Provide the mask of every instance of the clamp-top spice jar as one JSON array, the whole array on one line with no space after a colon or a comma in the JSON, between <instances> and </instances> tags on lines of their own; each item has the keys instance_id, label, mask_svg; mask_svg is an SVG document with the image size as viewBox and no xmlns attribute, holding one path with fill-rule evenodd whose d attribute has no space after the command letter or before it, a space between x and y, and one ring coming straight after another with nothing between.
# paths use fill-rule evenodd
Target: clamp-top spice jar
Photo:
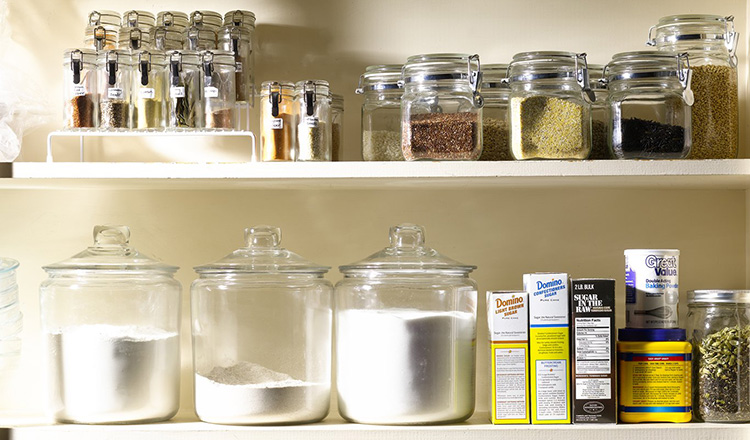
<instances>
[{"instance_id":1,"label":"clamp-top spice jar","mask_svg":"<svg viewBox=\"0 0 750 440\"><path fill-rule=\"evenodd\" d=\"M201 90L203 82L202 77L200 53L193 51L167 51L169 66L169 91L167 127L172 128L202 128L204 124L203 102Z\"/></svg>"},{"instance_id":2,"label":"clamp-top spice jar","mask_svg":"<svg viewBox=\"0 0 750 440\"><path fill-rule=\"evenodd\" d=\"M480 94L481 80L481 69L478 55L458 54L424 54L409 57L402 71L403 96L401 109L402 147L405 160L476 160L480 157L482 149L482 111L483 101Z\"/></svg>"},{"instance_id":3,"label":"clamp-top spice jar","mask_svg":"<svg viewBox=\"0 0 750 440\"><path fill-rule=\"evenodd\" d=\"M254 51L255 15L249 11L237 10L225 14L224 25L218 33L218 49L233 52L235 56L236 72L236 88L237 94L236 101L247 103L254 107L255 88L254 65Z\"/></svg>"},{"instance_id":4,"label":"clamp-top spice jar","mask_svg":"<svg viewBox=\"0 0 750 440\"><path fill-rule=\"evenodd\" d=\"M98 117L97 111L98 105L97 98L98 92L97 71L96 67L97 57L96 51L89 49L70 49L64 52L63 64L64 127L68 129L96 128Z\"/></svg>"},{"instance_id":5,"label":"clamp-top spice jar","mask_svg":"<svg viewBox=\"0 0 750 440\"><path fill-rule=\"evenodd\" d=\"M294 161L296 156L296 142L297 122L294 99L295 95L293 83L281 81L267 81L262 83L261 90L260 118L261 134L261 151L260 156L262 161Z\"/></svg>"},{"instance_id":6,"label":"clamp-top spice jar","mask_svg":"<svg viewBox=\"0 0 750 440\"><path fill-rule=\"evenodd\" d=\"M117 48L121 17L118 12L106 10L95 10L90 13L88 17L88 24L85 29L84 43L85 47L99 51L104 50L112 50Z\"/></svg>"},{"instance_id":7,"label":"clamp-top spice jar","mask_svg":"<svg viewBox=\"0 0 750 440\"><path fill-rule=\"evenodd\" d=\"M482 153L479 160L487 161L512 160L509 143L508 116L510 88L505 80L508 68L508 64L485 64L482 68L482 95L484 102L482 123L483 141Z\"/></svg>"},{"instance_id":8,"label":"clamp-top spice jar","mask_svg":"<svg viewBox=\"0 0 750 440\"><path fill-rule=\"evenodd\" d=\"M135 60L137 65L133 91L134 100L133 111L133 129L160 129L166 127L167 102L167 94L169 79L168 65L166 54L161 51L138 51Z\"/></svg>"},{"instance_id":9,"label":"clamp-top spice jar","mask_svg":"<svg viewBox=\"0 0 750 440\"><path fill-rule=\"evenodd\" d=\"M516 160L537 159L587 159L591 150L591 135L590 102L595 100L595 95L590 89L586 54L567 52L523 52L514 56L509 68L509 81L511 89L510 102L510 141L512 154Z\"/></svg>"},{"instance_id":10,"label":"clamp-top spice jar","mask_svg":"<svg viewBox=\"0 0 750 440\"><path fill-rule=\"evenodd\" d=\"M403 66L398 64L376 65L368 66L360 77L356 93L364 95L364 100L361 111L362 155L365 161L404 161L404 156L401 143L401 98L403 94L403 89L400 82Z\"/></svg>"},{"instance_id":11,"label":"clamp-top spice jar","mask_svg":"<svg viewBox=\"0 0 750 440\"><path fill-rule=\"evenodd\" d=\"M694 92L695 102L692 108L692 148L689 158L698 159L713 159L736 158L738 154L739 134L737 61L735 53L739 38L734 27L734 16L727 17L712 15L691 14L662 17L657 24L650 29L648 44L662 51L689 54L692 73L692 88Z\"/></svg>"},{"instance_id":12,"label":"clamp-top spice jar","mask_svg":"<svg viewBox=\"0 0 750 440\"><path fill-rule=\"evenodd\" d=\"M235 102L236 96L234 55L230 51L202 51L203 90L205 118L205 128L218 129L235 129L237 120L236 115Z\"/></svg>"},{"instance_id":13,"label":"clamp-top spice jar","mask_svg":"<svg viewBox=\"0 0 750 440\"><path fill-rule=\"evenodd\" d=\"M182 34L188 25L188 18L187 14L177 11L162 11L157 14L156 19L157 26L154 29L151 36L152 45L154 49L163 51L172 50L178 50L182 49Z\"/></svg>"},{"instance_id":14,"label":"clamp-top spice jar","mask_svg":"<svg viewBox=\"0 0 750 440\"><path fill-rule=\"evenodd\" d=\"M678 159L687 157L691 148L691 107L693 100L690 65L687 54L677 54L653 51L636 51L616 54L606 68L606 73L609 93L608 102L610 118L610 144L614 156L619 159Z\"/></svg>"},{"instance_id":15,"label":"clamp-top spice jar","mask_svg":"<svg viewBox=\"0 0 750 440\"><path fill-rule=\"evenodd\" d=\"M132 57L129 51L121 50L113 50L99 53L97 63L98 90L99 96L98 108L99 112L99 127L106 129L126 129L131 128L131 110L132 106L131 97L133 74L133 64Z\"/></svg>"},{"instance_id":16,"label":"clamp-top spice jar","mask_svg":"<svg viewBox=\"0 0 750 440\"><path fill-rule=\"evenodd\" d=\"M296 161L330 161L332 149L331 110L331 100L329 82L322 80L308 80L297 82L295 86L296 93L295 104L296 114L298 118L297 137L297 152Z\"/></svg>"}]
</instances>

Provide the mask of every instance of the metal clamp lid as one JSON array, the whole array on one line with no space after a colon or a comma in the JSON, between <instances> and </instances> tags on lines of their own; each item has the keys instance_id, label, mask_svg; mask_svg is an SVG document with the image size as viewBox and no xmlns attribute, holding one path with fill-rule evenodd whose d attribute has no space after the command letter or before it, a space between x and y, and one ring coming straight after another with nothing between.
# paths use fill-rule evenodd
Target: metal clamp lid
<instances>
[{"instance_id":1,"label":"metal clamp lid","mask_svg":"<svg viewBox=\"0 0 750 440\"><path fill-rule=\"evenodd\" d=\"M116 73L118 70L119 55L116 51L112 50L107 52L105 56L105 67L108 74L108 84L111 86L115 85L116 81ZM114 54L114 61L110 58Z\"/></svg>"},{"instance_id":2,"label":"metal clamp lid","mask_svg":"<svg viewBox=\"0 0 750 440\"><path fill-rule=\"evenodd\" d=\"M720 20L724 22L725 31L723 34L701 33L674 35L669 36L657 41L654 32L659 25L654 25L649 28L646 45L651 46L656 46L658 42L670 42L696 40L724 40L724 44L733 60L736 62L736 50L738 42L738 34L735 29L734 20L734 16L730 15Z\"/></svg>"},{"instance_id":3,"label":"metal clamp lid","mask_svg":"<svg viewBox=\"0 0 750 440\"><path fill-rule=\"evenodd\" d=\"M694 96L691 85L692 73L692 69L690 68L689 57L688 53L682 53L677 56L677 72L679 81L683 88L683 99L688 106L692 106L694 102Z\"/></svg>"},{"instance_id":4,"label":"metal clamp lid","mask_svg":"<svg viewBox=\"0 0 750 440\"><path fill-rule=\"evenodd\" d=\"M317 84L313 81L306 81L303 86L303 91L306 113L307 116L314 116L314 108L317 98ZM308 85L312 85L313 89L308 91Z\"/></svg>"},{"instance_id":5,"label":"metal clamp lid","mask_svg":"<svg viewBox=\"0 0 750 440\"><path fill-rule=\"evenodd\" d=\"M480 93L482 76L480 59L478 54L474 54L469 57L467 62L468 68L468 79L473 92L474 103L477 108L483 108L484 101ZM476 61L477 66L476 70L472 70L472 61Z\"/></svg>"},{"instance_id":6,"label":"metal clamp lid","mask_svg":"<svg viewBox=\"0 0 750 440\"><path fill-rule=\"evenodd\" d=\"M175 51L169 54L170 74L170 84L173 86L179 86L179 74L182 70L182 53L178 51Z\"/></svg>"},{"instance_id":7,"label":"metal clamp lid","mask_svg":"<svg viewBox=\"0 0 750 440\"><path fill-rule=\"evenodd\" d=\"M152 53L145 51L138 54L138 68L141 73L141 85L146 86L149 82L149 74L151 70L152 66ZM147 55L147 59L144 61L144 55Z\"/></svg>"},{"instance_id":8,"label":"metal clamp lid","mask_svg":"<svg viewBox=\"0 0 750 440\"><path fill-rule=\"evenodd\" d=\"M81 73L83 62L83 54L81 50L75 49L70 52L70 59L71 69L73 72L73 84L80 84L81 78Z\"/></svg>"},{"instance_id":9,"label":"metal clamp lid","mask_svg":"<svg viewBox=\"0 0 750 440\"><path fill-rule=\"evenodd\" d=\"M211 51L204 51L202 57L203 61L203 65L205 86L209 87L212 86L214 67L214 53Z\"/></svg>"},{"instance_id":10,"label":"metal clamp lid","mask_svg":"<svg viewBox=\"0 0 750 440\"><path fill-rule=\"evenodd\" d=\"M587 53L580 53L575 55L575 67L576 81L582 89L583 93L587 96L589 101L593 103L596 99L596 95L590 87L589 74L588 70L587 57ZM579 69L579 62L582 62L582 66Z\"/></svg>"}]
</instances>

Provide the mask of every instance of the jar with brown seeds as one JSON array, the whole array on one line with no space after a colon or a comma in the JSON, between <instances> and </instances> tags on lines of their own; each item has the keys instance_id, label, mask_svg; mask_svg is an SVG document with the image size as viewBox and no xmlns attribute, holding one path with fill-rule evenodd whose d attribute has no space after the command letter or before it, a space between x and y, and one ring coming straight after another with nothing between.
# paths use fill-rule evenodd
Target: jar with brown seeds
<instances>
[{"instance_id":1,"label":"jar with brown seeds","mask_svg":"<svg viewBox=\"0 0 750 440\"><path fill-rule=\"evenodd\" d=\"M63 53L63 128L68 129L88 129L96 127L98 118L97 107L97 93L98 89L96 65L97 57L96 52L90 49L69 49Z\"/></svg>"}]
</instances>

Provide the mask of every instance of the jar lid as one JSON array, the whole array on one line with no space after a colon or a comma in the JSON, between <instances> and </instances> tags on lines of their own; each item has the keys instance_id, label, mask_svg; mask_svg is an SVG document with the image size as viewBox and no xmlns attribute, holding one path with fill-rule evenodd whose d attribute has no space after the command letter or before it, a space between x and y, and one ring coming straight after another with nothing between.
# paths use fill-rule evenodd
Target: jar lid
<instances>
[{"instance_id":1,"label":"jar lid","mask_svg":"<svg viewBox=\"0 0 750 440\"><path fill-rule=\"evenodd\" d=\"M145 62L156 65L163 66L167 65L167 56L166 52L160 50L150 49L148 50L141 50L137 52L133 55L133 59L139 66L139 70L141 63Z\"/></svg>"},{"instance_id":2,"label":"jar lid","mask_svg":"<svg viewBox=\"0 0 750 440\"><path fill-rule=\"evenodd\" d=\"M312 91L318 96L322 95L327 97L330 93L330 88L328 81L324 80L311 79L309 80L305 80L299 81L295 83L295 91L299 94L303 94L307 91Z\"/></svg>"},{"instance_id":3,"label":"jar lid","mask_svg":"<svg viewBox=\"0 0 750 440\"><path fill-rule=\"evenodd\" d=\"M187 14L183 12L177 11L162 11L157 13L156 20L156 24L160 26L164 26L170 28L176 28L176 30L181 31L185 29L189 24L189 19Z\"/></svg>"},{"instance_id":4,"label":"jar lid","mask_svg":"<svg viewBox=\"0 0 750 440\"><path fill-rule=\"evenodd\" d=\"M148 32L144 32L141 28L135 27L121 27L118 40L118 45L120 49L131 49L136 50L149 48L151 44L151 34Z\"/></svg>"},{"instance_id":5,"label":"jar lid","mask_svg":"<svg viewBox=\"0 0 750 440\"><path fill-rule=\"evenodd\" d=\"M212 63L217 64L228 66L235 68L235 62L234 53L230 51L218 50L205 50L200 52L202 59L204 64L208 63Z\"/></svg>"},{"instance_id":6,"label":"jar lid","mask_svg":"<svg viewBox=\"0 0 750 440\"><path fill-rule=\"evenodd\" d=\"M605 65L597 64L588 64L589 82L591 90L607 90L606 82L601 80L604 78L604 71Z\"/></svg>"},{"instance_id":7,"label":"jar lid","mask_svg":"<svg viewBox=\"0 0 750 440\"><path fill-rule=\"evenodd\" d=\"M191 13L189 17L189 21L190 25L196 25L200 27L204 27L209 28L215 32L217 32L223 24L222 16L218 13L213 11L205 10L196 10Z\"/></svg>"},{"instance_id":8,"label":"jar lid","mask_svg":"<svg viewBox=\"0 0 750 440\"><path fill-rule=\"evenodd\" d=\"M340 271L345 274L367 271L413 274L438 273L449 275L465 275L475 270L476 266L464 264L443 256L436 251L424 245L425 232L423 227L415 224L401 224L390 228L390 246L360 261L348 265L340 266Z\"/></svg>"},{"instance_id":9,"label":"jar lid","mask_svg":"<svg viewBox=\"0 0 750 440\"><path fill-rule=\"evenodd\" d=\"M500 64L484 64L482 67L482 90L491 89L508 89L509 86L505 80L508 75L508 64L498 63Z\"/></svg>"},{"instance_id":10,"label":"jar lid","mask_svg":"<svg viewBox=\"0 0 750 440\"><path fill-rule=\"evenodd\" d=\"M232 24L236 26L240 26L251 29L255 27L256 16L253 12L245 10L233 10L235 11L230 11L225 14L223 23L226 25Z\"/></svg>"},{"instance_id":11,"label":"jar lid","mask_svg":"<svg viewBox=\"0 0 750 440\"><path fill-rule=\"evenodd\" d=\"M120 31L120 27L117 25L102 24L104 25L88 26L86 27L84 33L84 43L89 44L98 41L102 42L117 43Z\"/></svg>"},{"instance_id":12,"label":"jar lid","mask_svg":"<svg viewBox=\"0 0 750 440\"><path fill-rule=\"evenodd\" d=\"M723 41L730 54L734 55L738 40L734 25L734 16L726 16L697 14L668 15L659 19L658 23L650 28L647 44L653 46L660 44L671 44L683 41L706 42L719 42Z\"/></svg>"},{"instance_id":13,"label":"jar lid","mask_svg":"<svg viewBox=\"0 0 750 440\"><path fill-rule=\"evenodd\" d=\"M184 64L194 66L199 66L201 62L201 53L197 51L185 50L170 50L165 53L169 59L170 63Z\"/></svg>"},{"instance_id":14,"label":"jar lid","mask_svg":"<svg viewBox=\"0 0 750 440\"><path fill-rule=\"evenodd\" d=\"M88 26L108 25L119 26L120 24L121 17L119 13L115 11L107 10L94 10L89 13L88 18Z\"/></svg>"},{"instance_id":15,"label":"jar lid","mask_svg":"<svg viewBox=\"0 0 750 440\"><path fill-rule=\"evenodd\" d=\"M260 92L264 95L269 95L273 92L278 92L283 95L294 95L295 87L294 83L287 81L262 81Z\"/></svg>"},{"instance_id":16,"label":"jar lid","mask_svg":"<svg viewBox=\"0 0 750 440\"><path fill-rule=\"evenodd\" d=\"M364 73L360 76L358 88L354 91L358 94L362 94L367 91L374 90L390 90L403 88L400 82L402 75L402 71L403 65L399 64L384 64L380 65L375 65L367 66Z\"/></svg>"},{"instance_id":17,"label":"jar lid","mask_svg":"<svg viewBox=\"0 0 750 440\"><path fill-rule=\"evenodd\" d=\"M158 26L153 29L151 40L153 48L159 50L182 49L182 34L176 27Z\"/></svg>"},{"instance_id":18,"label":"jar lid","mask_svg":"<svg viewBox=\"0 0 750 440\"><path fill-rule=\"evenodd\" d=\"M723 303L727 304L750 303L750 290L694 290L687 293L688 304L709 303Z\"/></svg>"},{"instance_id":19,"label":"jar lid","mask_svg":"<svg viewBox=\"0 0 750 440\"><path fill-rule=\"evenodd\" d=\"M205 48L207 42L210 48L215 48L217 40L216 37L216 33L213 29L194 25L190 25L183 33L183 47L187 46L191 50L201 50L198 48Z\"/></svg>"},{"instance_id":20,"label":"jar lid","mask_svg":"<svg viewBox=\"0 0 750 440\"><path fill-rule=\"evenodd\" d=\"M686 341L686 330L678 328L622 328L618 330L618 340L623 342L627 341L640 342Z\"/></svg>"},{"instance_id":21,"label":"jar lid","mask_svg":"<svg viewBox=\"0 0 750 440\"><path fill-rule=\"evenodd\" d=\"M97 58L97 51L92 49L82 48L73 48L64 50L63 59L63 65L70 63L74 61L82 61L83 63L94 64Z\"/></svg>"},{"instance_id":22,"label":"jar lid","mask_svg":"<svg viewBox=\"0 0 750 440\"><path fill-rule=\"evenodd\" d=\"M141 10L131 10L124 13L123 12L121 24L122 27L138 27L142 28L146 31L155 26L155 17L153 13Z\"/></svg>"},{"instance_id":23,"label":"jar lid","mask_svg":"<svg viewBox=\"0 0 750 440\"><path fill-rule=\"evenodd\" d=\"M50 272L73 270L82 270L93 271L100 270L123 271L157 271L171 274L177 271L178 267L164 264L152 258L140 253L129 245L130 231L127 226L111 225L99 225L94 227L94 245L66 260L42 267L45 271Z\"/></svg>"},{"instance_id":24,"label":"jar lid","mask_svg":"<svg viewBox=\"0 0 750 440\"><path fill-rule=\"evenodd\" d=\"M332 93L331 96L331 105L333 109L336 109L342 111L344 110L344 97L341 95Z\"/></svg>"},{"instance_id":25,"label":"jar lid","mask_svg":"<svg viewBox=\"0 0 750 440\"><path fill-rule=\"evenodd\" d=\"M13 259L0 257L0 277L5 275L9 272L15 270L19 266L19 262Z\"/></svg>"},{"instance_id":26,"label":"jar lid","mask_svg":"<svg viewBox=\"0 0 750 440\"><path fill-rule=\"evenodd\" d=\"M247 27L239 26L234 25L230 23L231 24L225 24L220 30L217 35L217 38L221 40L230 40L234 38L245 40L250 40L250 32Z\"/></svg>"},{"instance_id":27,"label":"jar lid","mask_svg":"<svg viewBox=\"0 0 750 440\"><path fill-rule=\"evenodd\" d=\"M195 267L195 271L200 274L226 274L239 272L246 273L287 273L310 274L324 274L331 268L327 266L322 266L305 259L299 255L281 247L281 231L278 227L263 225L259 225L245 229L245 246L236 250L225 257L213 263Z\"/></svg>"},{"instance_id":28,"label":"jar lid","mask_svg":"<svg viewBox=\"0 0 750 440\"><path fill-rule=\"evenodd\" d=\"M110 61L115 61L119 64L128 65L133 65L133 58L131 52L128 50L119 49L117 50L111 50L103 51L99 52L97 58L98 64L102 64L106 63Z\"/></svg>"},{"instance_id":29,"label":"jar lid","mask_svg":"<svg viewBox=\"0 0 750 440\"><path fill-rule=\"evenodd\" d=\"M436 53L434 54L421 54L408 57L407 62L404 64L402 81L405 83L414 82L463 79L471 81L478 79L481 68L478 55L474 55L457 53Z\"/></svg>"}]
</instances>

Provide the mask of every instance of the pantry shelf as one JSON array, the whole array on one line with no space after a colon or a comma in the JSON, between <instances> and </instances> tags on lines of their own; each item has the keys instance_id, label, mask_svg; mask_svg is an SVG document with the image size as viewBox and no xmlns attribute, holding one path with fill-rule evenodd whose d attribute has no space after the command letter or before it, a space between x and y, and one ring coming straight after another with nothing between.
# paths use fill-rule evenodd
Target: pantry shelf
<instances>
[{"instance_id":1,"label":"pantry shelf","mask_svg":"<svg viewBox=\"0 0 750 440\"><path fill-rule=\"evenodd\" d=\"M361 162L195 163L69 162L65 163L17 162L12 164L11 178L0 179L0 188L83 188L94 187L138 189L144 188L181 189L226 189L259 187L314 188L453 187L515 187L522 188L573 187L652 188L656 185L663 189L750 189L750 159L730 159L726 160L622 161L541 161L507 162Z\"/></svg>"}]
</instances>

